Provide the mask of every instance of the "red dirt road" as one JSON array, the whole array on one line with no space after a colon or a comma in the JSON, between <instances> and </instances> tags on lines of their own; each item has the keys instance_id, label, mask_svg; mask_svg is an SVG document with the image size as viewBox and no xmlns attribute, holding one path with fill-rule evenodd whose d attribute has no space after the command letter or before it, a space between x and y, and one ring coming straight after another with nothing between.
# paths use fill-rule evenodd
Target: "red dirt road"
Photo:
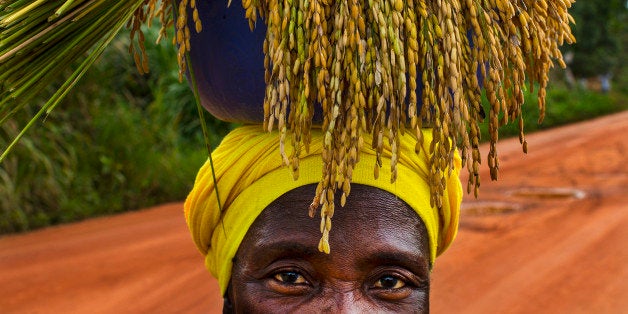
<instances>
[{"instance_id":1,"label":"red dirt road","mask_svg":"<svg viewBox=\"0 0 628 314\"><path fill-rule=\"evenodd\" d=\"M498 146L500 157L500 180L490 183L487 169L483 169L483 183L479 199L466 197L458 238L450 250L437 260L432 287L432 311L440 313L628 313L628 120L628 111L610 117L529 135L529 155L523 155L516 139L503 141ZM200 256L193 245L184 223L181 204L170 204L142 211L41 230L27 234L0 238L0 313L212 313L220 311L221 302L215 281L206 273Z\"/></svg>"}]
</instances>

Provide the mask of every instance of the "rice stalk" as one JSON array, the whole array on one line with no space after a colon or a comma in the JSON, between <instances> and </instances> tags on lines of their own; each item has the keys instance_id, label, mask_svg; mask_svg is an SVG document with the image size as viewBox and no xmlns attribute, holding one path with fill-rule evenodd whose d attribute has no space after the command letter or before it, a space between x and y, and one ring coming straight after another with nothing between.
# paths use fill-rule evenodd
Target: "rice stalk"
<instances>
[{"instance_id":1,"label":"rice stalk","mask_svg":"<svg viewBox=\"0 0 628 314\"><path fill-rule=\"evenodd\" d=\"M441 208L446 177L451 169L455 151L459 150L469 172L468 192L477 195L480 184L479 167L481 162L479 125L487 117L489 128L489 149L487 160L492 180L497 179L499 166L497 147L499 126L517 120L522 150L527 151L522 119L523 92L528 82L531 89L538 84L538 105L541 122L545 112L545 98L549 70L555 62L564 67L559 45L575 42L569 26L573 21L568 11L574 0L275 0L243 0L242 4L251 29L260 17L268 27L264 46L267 88L264 103L264 129L279 129L283 160L298 178L300 151L308 149L314 106L322 106L324 135L323 174L310 209L311 215L321 206L321 229L323 234L319 247L322 251L329 252L328 237L335 205L336 190L342 189L341 206L350 192L351 175L365 136L370 135L378 157L374 169L374 178L378 177L385 140L392 149L390 181L395 181L400 133L411 132L417 135L417 153L421 146L421 127L430 126L434 139L429 146L429 180L432 206ZM36 118L50 111L89 65L112 36L126 23L135 42L128 47L141 74L148 71L141 25L158 18L164 28L174 25L181 80L186 72L191 33L189 19L197 32L203 30L195 0L181 0L174 3L151 0L120 1L102 0L30 1L0 1L0 123L4 122L29 100L91 49L88 59L74 73L59 92L41 109ZM488 116L481 105L480 97L484 90L490 104ZM286 154L284 148L288 135L293 148L291 155Z\"/></svg>"},{"instance_id":2,"label":"rice stalk","mask_svg":"<svg viewBox=\"0 0 628 314\"><path fill-rule=\"evenodd\" d=\"M574 0L368 0L270 0L264 1L242 0L246 15L253 26L258 15L265 18L267 29L264 51L266 55L266 97L264 101L265 126L269 131L276 125L280 133L281 147L286 139L287 129L291 130L292 155L282 154L297 176L299 153L308 147L314 105L321 105L324 116L322 129L325 133L323 159L325 168L309 213L313 214L320 206L322 238L319 245L321 251L329 252L328 237L335 206L336 191L340 189L342 206L350 190L351 176L365 135L370 133L378 156L373 177L378 177L385 140L391 148L391 182L395 181L400 133L411 132L417 135L417 153L421 146L421 126L426 125L432 128L433 139L428 154L432 207L442 207L446 176L451 172L454 152L459 149L469 172L468 192L478 193L480 178L479 126L485 115L479 97L485 91L490 103L488 118L490 139L488 161L492 180L497 180L499 165L497 149L498 127L512 121L519 121L521 147L527 152L522 120L523 93L526 83L538 86L540 121L545 113L545 96L549 70L555 62L564 67L559 45L576 41L568 25L573 21L567 10Z\"/></svg>"}]
</instances>

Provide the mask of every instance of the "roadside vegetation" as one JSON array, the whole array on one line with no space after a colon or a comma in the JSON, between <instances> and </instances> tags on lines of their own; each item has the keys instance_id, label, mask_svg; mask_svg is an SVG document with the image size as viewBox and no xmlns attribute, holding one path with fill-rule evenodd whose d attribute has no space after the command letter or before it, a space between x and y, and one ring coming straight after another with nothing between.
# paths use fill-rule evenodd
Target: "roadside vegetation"
<instances>
[{"instance_id":1,"label":"roadside vegetation","mask_svg":"<svg viewBox=\"0 0 628 314\"><path fill-rule=\"evenodd\" d=\"M45 119L32 128L0 166L0 233L20 232L56 224L80 220L85 218L136 209L161 203L182 200L190 189L198 169L207 157L194 99L186 83L179 83L175 51L172 45L148 45L152 71L146 76L139 75L128 51L128 34L121 34L62 103ZM4 150L47 97L43 94L40 100L0 127L0 146ZM230 130L231 124L207 119L213 147ZM148 41L155 41L157 33L147 32Z\"/></svg>"},{"instance_id":2,"label":"roadside vegetation","mask_svg":"<svg viewBox=\"0 0 628 314\"><path fill-rule=\"evenodd\" d=\"M539 116L537 96L529 91L525 92L525 104L522 109L524 120L524 132L527 134L537 131L586 120L613 113L628 110L628 92L617 89L608 93L603 93L586 89L578 86L569 88L563 83L559 81L554 83L547 89L546 104L546 112L542 123L538 123ZM510 121L510 123L499 128L499 138L516 137L519 135L518 121ZM482 139L488 139L488 124L484 122L481 126ZM490 108L487 102L483 102L486 112Z\"/></svg>"},{"instance_id":3,"label":"roadside vegetation","mask_svg":"<svg viewBox=\"0 0 628 314\"><path fill-rule=\"evenodd\" d=\"M121 34L64 101L52 113L30 130L15 149L0 166L0 234L27 231L51 225L141 208L161 203L183 200L191 187L197 171L207 156L193 97L186 83L179 83L175 49L169 44L147 45L152 72L144 76L139 75L128 52L128 34ZM613 88L608 92L593 91L565 77L566 71L557 70L552 73L555 78L547 92L547 111L543 123L539 125L536 95L527 92L524 112L526 133L584 120L628 109L628 79L621 68L626 54L622 52L627 40L625 6L620 17L614 17L607 35L615 41L610 45L621 53L610 55L602 73L586 70L588 75L612 73ZM4 149L33 115L47 95L42 95L39 101L0 126L0 146ZM207 117L213 148L233 126ZM518 135L517 122L500 128L500 138ZM590 54L597 62L601 62L601 52L596 50ZM148 42L154 42L156 31L147 31ZM581 57L585 48L576 52L578 62L586 64ZM482 138L488 138L485 124ZM591 30L586 24L582 31ZM49 91L52 95L55 89L53 85ZM593 37L588 33L583 39Z\"/></svg>"}]
</instances>

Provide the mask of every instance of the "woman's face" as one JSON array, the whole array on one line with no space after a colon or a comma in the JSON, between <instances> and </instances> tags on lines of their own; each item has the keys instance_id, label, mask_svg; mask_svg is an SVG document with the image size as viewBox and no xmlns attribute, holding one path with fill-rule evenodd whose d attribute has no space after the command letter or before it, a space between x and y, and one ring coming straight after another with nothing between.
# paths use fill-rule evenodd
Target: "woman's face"
<instances>
[{"instance_id":1,"label":"woman's face","mask_svg":"<svg viewBox=\"0 0 628 314\"><path fill-rule=\"evenodd\" d=\"M357 312L428 312L430 275L429 250L426 230L418 215L403 202L387 192L374 188L355 184L344 208L337 208L333 217L330 238L331 254L320 253L317 248L320 237L319 220L310 218L306 213L314 193L315 185L302 187L287 193L268 206L251 227L243 241L234 260L231 284L228 293L229 303L236 312L261 312L265 313L284 312Z\"/></svg>"}]
</instances>

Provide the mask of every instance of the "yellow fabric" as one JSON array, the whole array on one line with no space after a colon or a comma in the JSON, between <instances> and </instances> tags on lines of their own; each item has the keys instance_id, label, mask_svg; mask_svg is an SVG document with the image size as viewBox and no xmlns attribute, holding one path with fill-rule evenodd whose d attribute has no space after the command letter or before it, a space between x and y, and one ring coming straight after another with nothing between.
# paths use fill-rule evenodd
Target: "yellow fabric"
<instances>
[{"instance_id":1,"label":"yellow fabric","mask_svg":"<svg viewBox=\"0 0 628 314\"><path fill-rule=\"evenodd\" d=\"M319 181L322 173L322 136L320 130L313 130L309 154L303 151L299 167L299 178L294 182L290 168L284 165L279 152L279 138L276 132L270 133L263 131L260 125L239 127L228 134L212 154L218 186L218 192L223 212L219 211L209 160L200 170L193 189L186 200L184 208L186 220L194 241L200 251L205 257L205 266L219 282L222 293L226 291L231 275L232 261L244 236L256 218L271 202L292 189ZM460 205L462 196L462 189L459 177L461 161L457 153L454 160L454 168L447 182L441 211L430 206L430 190L427 181L428 176L427 155L431 141L431 131L423 131L424 144L419 155L414 152L416 138L408 133L400 138L398 176L395 183L390 183L390 147L384 147L383 162L378 181L374 179L375 152L371 149L370 136L366 136L359 162L354 170L352 182L379 188L397 196L413 208L425 223L429 237L431 262L449 246L457 232ZM319 224L318 219L314 218L312 224Z\"/></svg>"}]
</instances>

